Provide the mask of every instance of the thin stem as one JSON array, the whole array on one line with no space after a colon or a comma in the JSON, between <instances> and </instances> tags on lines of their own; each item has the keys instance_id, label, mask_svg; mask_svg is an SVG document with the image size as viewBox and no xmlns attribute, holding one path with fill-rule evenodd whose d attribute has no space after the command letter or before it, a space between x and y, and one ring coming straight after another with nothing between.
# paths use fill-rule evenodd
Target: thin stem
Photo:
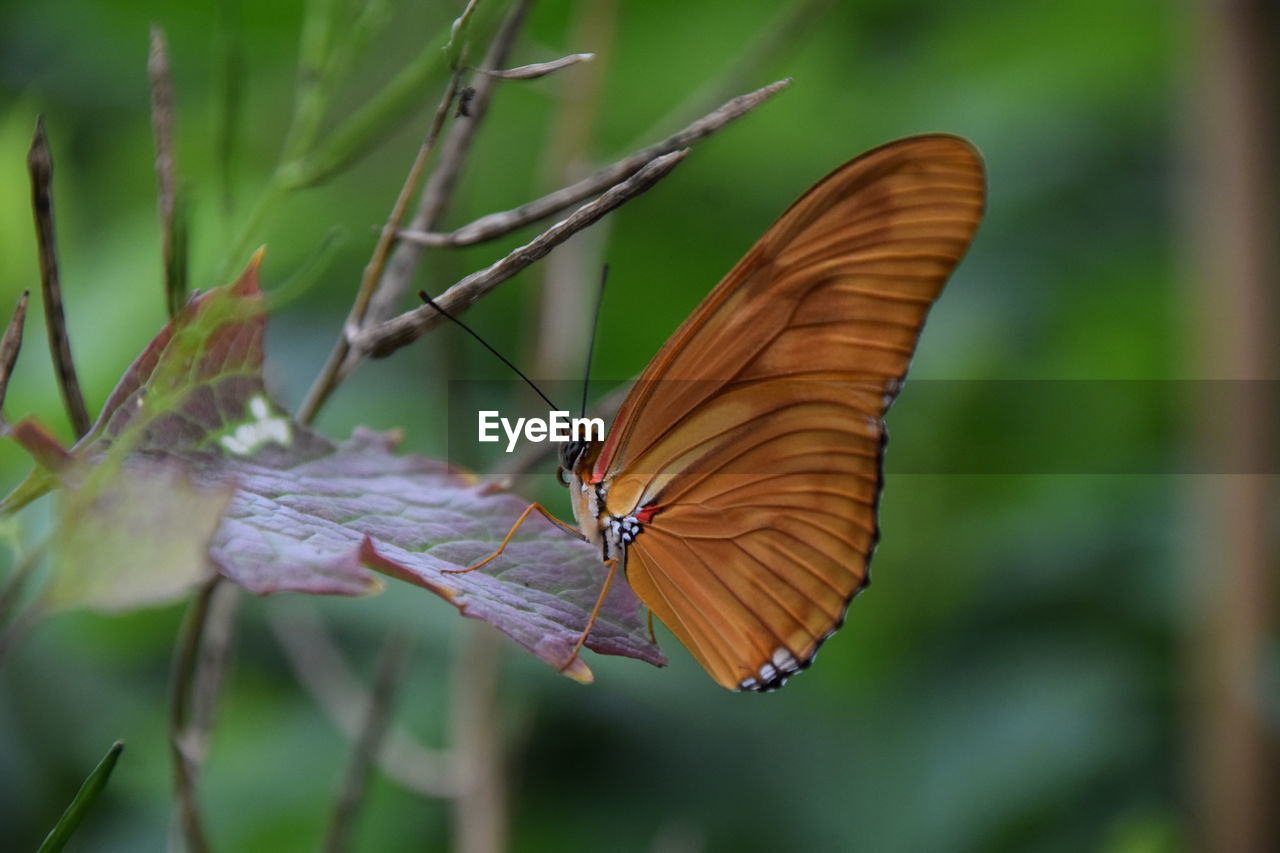
<instances>
[{"instance_id":1,"label":"thin stem","mask_svg":"<svg viewBox=\"0 0 1280 853\"><path fill-rule=\"evenodd\" d=\"M597 55L593 53L575 53L554 60L506 69L476 69L477 73L502 79L515 80L530 80L539 78L580 63L594 60Z\"/></svg>"},{"instance_id":2,"label":"thin stem","mask_svg":"<svg viewBox=\"0 0 1280 853\"><path fill-rule=\"evenodd\" d=\"M370 771L387 729L395 694L407 661L410 645L405 636L395 631L387 640L381 652L375 680L359 735L356 740L350 762L346 770L324 845L324 850L333 853L349 849L351 836L364 794Z\"/></svg>"},{"instance_id":3,"label":"thin stem","mask_svg":"<svg viewBox=\"0 0 1280 853\"><path fill-rule=\"evenodd\" d=\"M358 737L367 709L372 700L344 657L313 605L298 601L283 601L267 609L268 625L299 681L342 734L353 741ZM407 730L392 724L376 753L376 762L382 773L406 789L427 797L449 797L457 791L457 783L450 754L424 747Z\"/></svg>"},{"instance_id":4,"label":"thin stem","mask_svg":"<svg viewBox=\"0 0 1280 853\"><path fill-rule=\"evenodd\" d=\"M714 76L696 88L677 106L650 126L633 144L639 144L640 140L684 124L756 79L761 69L789 50L795 50L802 42L806 29L818 23L832 0L792 0L776 12L774 17L761 26L751 40L733 52L732 57ZM627 144L622 150L633 147Z\"/></svg>"},{"instance_id":5,"label":"thin stem","mask_svg":"<svg viewBox=\"0 0 1280 853\"><path fill-rule=\"evenodd\" d=\"M213 591L205 620L191 692L192 707L188 729L184 742L187 757L194 771L198 771L206 754L210 732L212 731L217 703L230 659L235 632L236 618L243 593L241 588L229 583L218 583Z\"/></svg>"},{"instance_id":6,"label":"thin stem","mask_svg":"<svg viewBox=\"0 0 1280 853\"><path fill-rule=\"evenodd\" d=\"M188 849L194 853L208 853L209 846L202 823L195 787L197 770L188 746L188 725L190 718L191 696L204 629L215 590L222 577L217 576L202 588L188 609L175 651L171 680L170 727L171 754L179 812L179 821Z\"/></svg>"},{"instance_id":7,"label":"thin stem","mask_svg":"<svg viewBox=\"0 0 1280 853\"><path fill-rule=\"evenodd\" d=\"M353 56L352 45L342 40L334 44L332 15L337 11L333 0L312 0L308 9L300 55L294 108L279 163L246 221L231 240L215 275L215 282L228 281L236 265L241 262L264 219L290 191L318 185L364 155L421 102L421 91L443 66L444 34L426 43L417 57L356 111L319 139L319 132L332 95L334 81ZM352 24L353 31L342 38L366 39L381 12L367 9Z\"/></svg>"},{"instance_id":8,"label":"thin stem","mask_svg":"<svg viewBox=\"0 0 1280 853\"><path fill-rule=\"evenodd\" d=\"M579 6L571 37L574 43L588 44L600 50L606 59L564 80L563 103L550 124L542 169L546 188L560 186L583 177L591 160L592 141L602 102L607 58L611 56L619 17L618 0L602 0ZM607 223L568 242L541 266L538 290L539 315L534 338L534 363L539 376L565 376L582 360L582 344L589 333L581 306L594 271L599 268L610 230Z\"/></svg>"},{"instance_id":9,"label":"thin stem","mask_svg":"<svg viewBox=\"0 0 1280 853\"><path fill-rule=\"evenodd\" d=\"M363 354L350 348L350 337L363 325L390 316L385 306L397 304L416 269L421 251L402 242L387 264L384 259L366 312L363 307L355 323L349 315L343 338L337 342L329 358L300 407L299 416L304 424L311 421L332 391L358 364ZM487 78L479 81L473 88L468 115L455 121L449 134L445 137L439 162L426 184L411 226L416 227L424 221L433 222L442 215L475 132L486 112L493 81ZM485 58L486 64L499 65L511 49L529 4L529 0L517 0L495 35ZM451 94L440 103L446 110L459 81L456 71L450 85ZM382 238L397 238L397 233L388 235L384 229ZM416 186L417 175L411 171L410 177ZM363 280L360 293L366 292ZM366 280L371 267L366 267Z\"/></svg>"},{"instance_id":10,"label":"thin stem","mask_svg":"<svg viewBox=\"0 0 1280 853\"><path fill-rule=\"evenodd\" d=\"M501 761L503 736L497 717L497 692L502 638L488 625L471 625L466 632L454 663L454 684L452 692L451 739L457 749L461 787L453 802L456 837L455 848L460 853L496 853L506 848L505 791Z\"/></svg>"},{"instance_id":11,"label":"thin stem","mask_svg":"<svg viewBox=\"0 0 1280 853\"><path fill-rule=\"evenodd\" d=\"M715 132L754 109L770 97L790 85L790 79L784 79L726 102L722 106L661 141L627 156L575 183L513 209L486 215L451 232L443 233L418 228L415 241L424 246L465 246L496 239L527 225L557 213L596 194L628 177L656 157L688 146L693 142Z\"/></svg>"},{"instance_id":12,"label":"thin stem","mask_svg":"<svg viewBox=\"0 0 1280 853\"><path fill-rule=\"evenodd\" d=\"M77 437L82 437L90 430L91 423L77 377L66 328L60 284L53 213L51 184L53 171L53 161L43 119L39 116L27 160L32 192L32 205L39 251L42 291L50 349L68 417Z\"/></svg>"},{"instance_id":13,"label":"thin stem","mask_svg":"<svg viewBox=\"0 0 1280 853\"><path fill-rule=\"evenodd\" d=\"M548 253L575 233L591 225L611 211L648 190L669 173L689 153L686 149L658 157L625 181L615 186L598 198L582 206L567 218L553 226L529 243L519 247L494 264L457 282L435 300L446 312L455 315L468 308L490 291ZM428 306L422 306L355 335L353 346L359 351L376 358L383 357L411 343L443 320L443 316ZM417 235L413 232L403 232L403 239L412 240Z\"/></svg>"},{"instance_id":14,"label":"thin stem","mask_svg":"<svg viewBox=\"0 0 1280 853\"><path fill-rule=\"evenodd\" d=\"M234 267L245 262L245 256L250 242L268 216L287 194L285 185L277 172L267 183L231 244L231 248L225 255L215 274L214 282L221 284L229 283Z\"/></svg>"},{"instance_id":15,"label":"thin stem","mask_svg":"<svg viewBox=\"0 0 1280 853\"><path fill-rule=\"evenodd\" d=\"M460 15L451 23L449 39L444 49L449 58L451 66L456 68L460 63L460 59L464 49L465 39L471 20L479 0L469 0Z\"/></svg>"},{"instance_id":16,"label":"thin stem","mask_svg":"<svg viewBox=\"0 0 1280 853\"><path fill-rule=\"evenodd\" d=\"M357 329L361 325L374 290L386 267L394 241L408 208L409 201L419 184L427 162L434 148L459 87L459 74L454 72L437 107L430 126L379 237L370 260L365 266L359 287L342 332L321 371L298 410L297 419L304 424L310 424L340 379L340 372L350 350L349 338L350 330Z\"/></svg>"},{"instance_id":17,"label":"thin stem","mask_svg":"<svg viewBox=\"0 0 1280 853\"><path fill-rule=\"evenodd\" d=\"M1276 509L1280 502L1276 469L1275 416L1280 403L1275 381L1280 350L1277 344L1279 256L1274 245L1280 222L1274 192L1280 178L1275 156L1280 136L1275 106L1280 97L1274 62L1280 47L1280 9L1266 0L1225 3L1200 0L1191 6L1196 61L1186 73L1192 87L1186 126L1189 160L1193 190L1185 199L1189 267L1196 272L1194 315L1200 345L1191 362L1210 376L1229 377L1226 396L1202 392L1197 419L1202 441L1221 470L1239 475L1203 478L1198 523L1186 541L1193 546L1190 565L1214 567L1210 578L1199 571L1187 573L1199 583L1185 599L1196 603L1185 642L1197 692L1194 697L1195 848L1218 851L1280 850L1280 821L1274 806L1280 793L1274 706L1275 640L1278 623ZM1217 383L1197 383L1206 390Z\"/></svg>"},{"instance_id":18,"label":"thin stem","mask_svg":"<svg viewBox=\"0 0 1280 853\"><path fill-rule=\"evenodd\" d=\"M471 81L472 94L467 116L460 118L452 124L442 143L440 158L425 186L409 228L413 230L431 230L438 226L450 202L459 176L476 135L485 118L498 81L494 78L479 76ZM366 324L376 324L395 315L409 291L423 253L422 246L401 242L397 247L373 297ZM530 4L530 0L516 0L494 35L483 59L484 67L499 67L503 65L517 38Z\"/></svg>"},{"instance_id":19,"label":"thin stem","mask_svg":"<svg viewBox=\"0 0 1280 853\"><path fill-rule=\"evenodd\" d=\"M295 89L294 107L283 149L282 162L289 162L300 159L312 148L325 114L330 92L329 81L326 73L341 4L335 0L307 0L300 39Z\"/></svg>"},{"instance_id":20,"label":"thin stem","mask_svg":"<svg viewBox=\"0 0 1280 853\"><path fill-rule=\"evenodd\" d=\"M288 278L267 292L268 315L272 315L283 307L308 293L329 269L339 248L347 241L348 235L345 229L336 225L326 233L316 248L308 253L300 266L292 272Z\"/></svg>"},{"instance_id":21,"label":"thin stem","mask_svg":"<svg viewBox=\"0 0 1280 853\"><path fill-rule=\"evenodd\" d=\"M175 317L186 300L187 286L186 228L177 194L176 164L173 145L174 115L173 96L167 43L164 32L159 26L152 26L148 69L151 91L151 114L156 155L157 197L158 214L161 222L165 301L169 318Z\"/></svg>"},{"instance_id":22,"label":"thin stem","mask_svg":"<svg viewBox=\"0 0 1280 853\"><path fill-rule=\"evenodd\" d=\"M12 317L4 332L3 338L0 342L0 424L4 424L3 407L7 394L7 390L22 344L25 319L29 300L29 291L23 291L18 300Z\"/></svg>"}]
</instances>

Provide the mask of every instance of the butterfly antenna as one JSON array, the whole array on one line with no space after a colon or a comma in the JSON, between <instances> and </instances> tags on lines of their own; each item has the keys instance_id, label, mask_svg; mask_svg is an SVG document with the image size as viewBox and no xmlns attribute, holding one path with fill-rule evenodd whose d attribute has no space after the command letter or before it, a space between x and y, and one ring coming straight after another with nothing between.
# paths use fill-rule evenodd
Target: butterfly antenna
<instances>
[{"instance_id":1,"label":"butterfly antenna","mask_svg":"<svg viewBox=\"0 0 1280 853\"><path fill-rule=\"evenodd\" d=\"M586 418L588 393L594 345L598 328L604 291L609 269L606 263L602 268L586 358L581 405L581 417Z\"/></svg>"},{"instance_id":2,"label":"butterfly antenna","mask_svg":"<svg viewBox=\"0 0 1280 853\"><path fill-rule=\"evenodd\" d=\"M539 387L514 364L499 352L467 325L446 311L440 306L424 291L419 290L418 295L423 302L464 330L474 338L522 379L545 401L552 411L561 411L542 391Z\"/></svg>"}]
</instances>

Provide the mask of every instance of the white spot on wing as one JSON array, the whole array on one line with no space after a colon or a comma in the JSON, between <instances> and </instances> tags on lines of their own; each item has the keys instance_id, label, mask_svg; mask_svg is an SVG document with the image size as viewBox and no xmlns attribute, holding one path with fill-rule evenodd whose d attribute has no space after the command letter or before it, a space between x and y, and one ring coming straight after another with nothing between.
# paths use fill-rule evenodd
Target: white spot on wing
<instances>
[{"instance_id":1,"label":"white spot on wing","mask_svg":"<svg viewBox=\"0 0 1280 853\"><path fill-rule=\"evenodd\" d=\"M772 655L772 664L784 672L793 672L799 669L799 664L788 649L779 647Z\"/></svg>"}]
</instances>

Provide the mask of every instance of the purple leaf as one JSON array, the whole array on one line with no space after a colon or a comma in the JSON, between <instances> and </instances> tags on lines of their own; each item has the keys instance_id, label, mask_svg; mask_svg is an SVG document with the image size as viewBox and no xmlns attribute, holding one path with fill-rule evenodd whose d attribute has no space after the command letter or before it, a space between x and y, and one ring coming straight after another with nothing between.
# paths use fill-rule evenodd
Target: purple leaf
<instances>
[{"instance_id":1,"label":"purple leaf","mask_svg":"<svg viewBox=\"0 0 1280 853\"><path fill-rule=\"evenodd\" d=\"M510 494L491 494L431 459L392 453L394 437L359 429L350 441L333 453L286 470L243 464L237 466L238 489L211 546L211 554L225 575L254 592L267 593L286 589L345 594L368 591L361 566L368 566L428 589L456 606L464 615L488 621L539 657L558 668L566 664L601 589L605 573L597 551L534 515L528 520L501 557L476 572L448 575L440 570L466 567L493 553L526 504ZM614 582L586 645L599 653L632 656L660 666L666 660L649 638L636 597L624 583ZM579 659L565 673L582 681L590 680L590 670Z\"/></svg>"},{"instance_id":2,"label":"purple leaf","mask_svg":"<svg viewBox=\"0 0 1280 853\"><path fill-rule=\"evenodd\" d=\"M442 570L464 568L492 554L526 505L514 496L494 493L432 459L394 454L394 437L361 430L340 447L297 423L267 395L261 372L266 316L255 260L236 285L211 291L189 302L128 368L89 434L73 450L61 480L68 492L60 507L59 534L67 539L50 592L59 606L125 607L171 599L190 589L208 571L204 554L224 576L256 593L366 594L383 588L371 568L430 590L469 616L490 622L534 654L581 682L591 681L590 668L572 653L604 582L605 570L595 549L533 515L501 556L476 572L449 574ZM603 654L625 655L661 665L666 661L647 633L637 598L619 577L610 591L585 646Z\"/></svg>"}]
</instances>

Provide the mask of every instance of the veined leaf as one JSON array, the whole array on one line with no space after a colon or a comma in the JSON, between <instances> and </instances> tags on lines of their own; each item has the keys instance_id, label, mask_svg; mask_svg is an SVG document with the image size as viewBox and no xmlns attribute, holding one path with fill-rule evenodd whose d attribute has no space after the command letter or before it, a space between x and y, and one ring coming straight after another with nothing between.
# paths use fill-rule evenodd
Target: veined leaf
<instances>
[{"instance_id":1,"label":"veined leaf","mask_svg":"<svg viewBox=\"0 0 1280 853\"><path fill-rule=\"evenodd\" d=\"M123 609L180 598L215 570L253 592L363 595L383 588L373 569L432 591L468 616L488 621L534 654L580 681L592 680L588 666L571 655L605 578L597 551L538 518L529 520L501 557L475 572L448 575L444 570L467 567L492 553L526 504L510 494L495 493L438 461L394 453L395 437L362 429L340 447L298 423L268 396L262 378L265 302L257 282L257 257L237 284L195 297L155 338L124 374L90 433L64 458L36 440L31 448L58 462L55 480L62 486L52 581L45 592L48 606ZM586 645L601 653L631 656L660 666L665 660L644 627L640 604L624 582L611 589ZM14 437L44 435L30 427Z\"/></svg>"}]
</instances>

